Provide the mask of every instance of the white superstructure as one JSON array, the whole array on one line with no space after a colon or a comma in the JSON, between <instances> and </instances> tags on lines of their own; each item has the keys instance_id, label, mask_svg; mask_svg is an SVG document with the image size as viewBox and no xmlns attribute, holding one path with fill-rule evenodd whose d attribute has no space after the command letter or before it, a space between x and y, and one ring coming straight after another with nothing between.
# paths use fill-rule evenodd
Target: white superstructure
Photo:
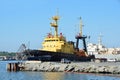
<instances>
[{"instance_id":1,"label":"white superstructure","mask_svg":"<svg viewBox=\"0 0 120 80\"><path fill-rule=\"evenodd\" d=\"M120 48L108 48L103 45L102 42L101 36L99 36L98 40L98 44L88 43L87 46L88 54L92 55L93 54L94 54L96 58L105 58L112 59L110 58L118 59L119 58L120 60Z\"/></svg>"}]
</instances>

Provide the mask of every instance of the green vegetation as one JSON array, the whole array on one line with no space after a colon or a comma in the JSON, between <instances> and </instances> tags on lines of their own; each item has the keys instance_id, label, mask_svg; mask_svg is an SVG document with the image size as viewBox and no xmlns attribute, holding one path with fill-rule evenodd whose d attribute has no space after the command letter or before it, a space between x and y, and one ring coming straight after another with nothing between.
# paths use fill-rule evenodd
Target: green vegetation
<instances>
[{"instance_id":1,"label":"green vegetation","mask_svg":"<svg viewBox=\"0 0 120 80\"><path fill-rule=\"evenodd\" d=\"M14 52L8 52L2 51L4 52L0 52L0 56L15 56L17 54Z\"/></svg>"}]
</instances>

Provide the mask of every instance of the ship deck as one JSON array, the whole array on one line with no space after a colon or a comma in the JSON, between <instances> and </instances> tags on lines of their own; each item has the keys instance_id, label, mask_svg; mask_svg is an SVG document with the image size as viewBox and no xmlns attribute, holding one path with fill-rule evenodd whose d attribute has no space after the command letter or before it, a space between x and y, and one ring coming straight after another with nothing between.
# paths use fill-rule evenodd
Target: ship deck
<instances>
[{"instance_id":1,"label":"ship deck","mask_svg":"<svg viewBox=\"0 0 120 80\"><path fill-rule=\"evenodd\" d=\"M91 61L89 60L96 58L92 55L87 57L85 56L79 56L75 54L64 53L58 52L42 51L43 50L27 50L23 52L24 54L24 55L28 56L28 60L34 59L32 60L36 59L37 60L50 61L62 61L60 60L64 58L69 60L72 61Z\"/></svg>"}]
</instances>

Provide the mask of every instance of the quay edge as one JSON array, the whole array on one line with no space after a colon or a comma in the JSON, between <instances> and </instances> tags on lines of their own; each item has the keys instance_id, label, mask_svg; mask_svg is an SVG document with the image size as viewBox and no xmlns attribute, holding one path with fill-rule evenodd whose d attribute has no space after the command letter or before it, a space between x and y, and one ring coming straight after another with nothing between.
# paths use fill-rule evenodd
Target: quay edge
<instances>
[{"instance_id":1,"label":"quay edge","mask_svg":"<svg viewBox=\"0 0 120 80\"><path fill-rule=\"evenodd\" d=\"M73 62L69 63L53 62L49 62L33 61L24 61L26 62L18 63L16 64L18 65L15 69L17 70L6 69L9 71L32 71L47 72L76 72L91 73L98 73L113 74L120 74L120 62L115 62L117 63L113 62L103 62L99 63L91 62ZM10 63L7 65L8 66L10 64ZM10 67L6 67L8 68Z\"/></svg>"}]
</instances>

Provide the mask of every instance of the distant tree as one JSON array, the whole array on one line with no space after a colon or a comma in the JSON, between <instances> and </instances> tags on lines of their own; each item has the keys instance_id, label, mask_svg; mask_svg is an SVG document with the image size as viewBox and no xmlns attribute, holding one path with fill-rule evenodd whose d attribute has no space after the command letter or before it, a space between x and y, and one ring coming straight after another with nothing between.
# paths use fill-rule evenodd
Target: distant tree
<instances>
[{"instance_id":1,"label":"distant tree","mask_svg":"<svg viewBox=\"0 0 120 80\"><path fill-rule=\"evenodd\" d=\"M15 56L17 54L14 52L9 52L1 51L0 54L0 56Z\"/></svg>"}]
</instances>

